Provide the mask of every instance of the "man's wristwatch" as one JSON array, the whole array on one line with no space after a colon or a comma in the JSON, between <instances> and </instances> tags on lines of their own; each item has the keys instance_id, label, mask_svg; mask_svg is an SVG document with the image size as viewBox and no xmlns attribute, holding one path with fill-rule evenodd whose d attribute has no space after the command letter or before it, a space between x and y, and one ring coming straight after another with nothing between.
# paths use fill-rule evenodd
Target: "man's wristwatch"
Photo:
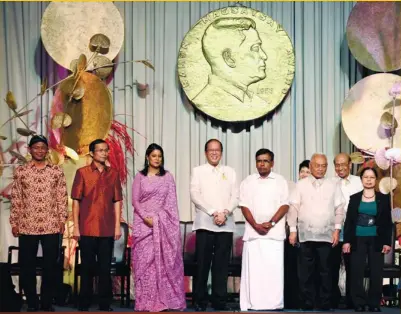
<instances>
[{"instance_id":1,"label":"man's wristwatch","mask_svg":"<svg viewBox=\"0 0 401 314\"><path fill-rule=\"evenodd\" d=\"M271 220L270 222L273 228L275 226L276 222Z\"/></svg>"}]
</instances>

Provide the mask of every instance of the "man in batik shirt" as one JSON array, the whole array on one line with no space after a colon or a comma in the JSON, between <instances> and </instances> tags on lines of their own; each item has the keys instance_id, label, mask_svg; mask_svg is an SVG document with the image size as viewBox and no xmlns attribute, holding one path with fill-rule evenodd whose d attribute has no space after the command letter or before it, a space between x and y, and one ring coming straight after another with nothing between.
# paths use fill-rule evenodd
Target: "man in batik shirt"
<instances>
[{"instance_id":1,"label":"man in batik shirt","mask_svg":"<svg viewBox=\"0 0 401 314\"><path fill-rule=\"evenodd\" d=\"M19 238L19 262L21 269L21 285L26 297L29 311L36 311L40 308L36 289L36 260L39 242L41 243L43 252L43 269L40 304L42 311L54 311L52 304L54 292L56 291L57 265L60 249L60 243L68 213L67 202L67 190L65 177L61 168L46 161L46 156L48 152L48 143L46 138L35 134L29 142L29 151L32 157L30 162L18 167L15 171L11 195L11 210L10 221L13 235Z\"/></svg>"}]
</instances>

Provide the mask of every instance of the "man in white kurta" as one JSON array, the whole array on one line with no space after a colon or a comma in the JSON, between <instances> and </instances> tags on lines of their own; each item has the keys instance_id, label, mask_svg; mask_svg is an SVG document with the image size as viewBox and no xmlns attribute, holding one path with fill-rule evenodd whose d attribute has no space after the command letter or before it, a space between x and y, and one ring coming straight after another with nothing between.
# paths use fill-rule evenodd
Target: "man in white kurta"
<instances>
[{"instance_id":1,"label":"man in white kurta","mask_svg":"<svg viewBox=\"0 0 401 314\"><path fill-rule=\"evenodd\" d=\"M256 165L258 172L247 177L242 183L240 189L240 205L246 221L244 237L243 236L244 245L243 250L240 295L240 305L241 311L254 310L276 310L283 309L284 305L284 241L286 237L284 217L288 210L288 188L287 181L280 175L271 171L274 164L274 155L270 150L260 149L256 154Z\"/></svg>"}]
</instances>

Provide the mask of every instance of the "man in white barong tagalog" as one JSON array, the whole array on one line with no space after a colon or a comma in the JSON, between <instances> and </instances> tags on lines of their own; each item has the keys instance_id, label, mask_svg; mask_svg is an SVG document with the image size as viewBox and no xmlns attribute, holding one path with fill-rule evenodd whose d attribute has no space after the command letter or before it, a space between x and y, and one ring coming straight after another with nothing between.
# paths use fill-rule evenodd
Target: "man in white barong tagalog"
<instances>
[{"instance_id":1,"label":"man in white barong tagalog","mask_svg":"<svg viewBox=\"0 0 401 314\"><path fill-rule=\"evenodd\" d=\"M360 177L350 174L352 166L351 157L345 153L340 153L333 160L336 174L333 180L339 183L345 200L344 213L345 218L350 197L350 196L363 190L363 186ZM332 301L332 306L334 309L339 308L341 299L341 292L339 286L339 277L342 258L343 257L346 274L346 295L345 306L350 309L354 308L351 297L350 290L350 254L342 254L343 237L343 233L340 233L339 245L333 248L332 255L332 263L333 269L332 278L333 282Z\"/></svg>"},{"instance_id":2,"label":"man in white barong tagalog","mask_svg":"<svg viewBox=\"0 0 401 314\"><path fill-rule=\"evenodd\" d=\"M234 210L238 207L238 186L234 169L228 166L220 164L223 152L223 145L218 139L209 139L205 145L205 155L207 163L194 168L192 172L190 188L191 200L194 204L196 213L192 230L196 232L196 251L197 273L194 288L195 311L206 311L209 299L208 292L208 281L210 269L211 273L212 294L211 298L213 310L222 311L232 310L227 305L227 286L229 261L232 253L233 234L235 226L233 215Z\"/></svg>"},{"instance_id":3,"label":"man in white barong tagalog","mask_svg":"<svg viewBox=\"0 0 401 314\"><path fill-rule=\"evenodd\" d=\"M243 238L244 244L243 249L240 294L240 305L241 311L254 310L281 310L284 306L284 242L286 237L285 222L285 216L289 208L288 201L288 188L287 181L280 175L272 171L274 164L274 153L267 149L262 148L256 152L256 167L258 172L249 176L241 183L240 192L240 206L246 220L245 231Z\"/></svg>"},{"instance_id":4,"label":"man in white barong tagalog","mask_svg":"<svg viewBox=\"0 0 401 314\"><path fill-rule=\"evenodd\" d=\"M339 184L330 179L325 178L328 164L325 154L313 154L310 164L311 176L297 182L296 187L290 197L290 209L287 216L287 221L290 228L289 242L294 246L297 241L297 229L300 244L298 273L303 310L312 310L316 308L325 311L329 311L331 307L332 279L332 264L330 259L333 247L338 245L340 233L344 218L344 207L345 201Z\"/></svg>"}]
</instances>

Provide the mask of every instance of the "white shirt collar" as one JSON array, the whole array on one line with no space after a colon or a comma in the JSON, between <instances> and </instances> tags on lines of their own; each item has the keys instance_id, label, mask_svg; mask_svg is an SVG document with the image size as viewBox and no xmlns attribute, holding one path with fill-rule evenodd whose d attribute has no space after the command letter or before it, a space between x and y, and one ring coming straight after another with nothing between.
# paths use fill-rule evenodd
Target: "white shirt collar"
<instances>
[{"instance_id":1,"label":"white shirt collar","mask_svg":"<svg viewBox=\"0 0 401 314\"><path fill-rule=\"evenodd\" d=\"M259 173L256 174L257 178L258 179L262 179L260 180L267 179L275 179L276 177L275 173L272 171L271 171L267 177L261 177Z\"/></svg>"},{"instance_id":2,"label":"white shirt collar","mask_svg":"<svg viewBox=\"0 0 401 314\"><path fill-rule=\"evenodd\" d=\"M344 186L351 184L352 184L353 181L352 181L354 177L357 177L350 174L345 178L343 178L339 177L336 173L335 177L338 181L336 182L340 182L341 185L346 185Z\"/></svg>"},{"instance_id":3,"label":"white shirt collar","mask_svg":"<svg viewBox=\"0 0 401 314\"><path fill-rule=\"evenodd\" d=\"M219 164L216 166L214 166L207 162L206 165L206 167L212 171L213 172L219 173L222 169L224 167L220 164Z\"/></svg>"},{"instance_id":4,"label":"white shirt collar","mask_svg":"<svg viewBox=\"0 0 401 314\"><path fill-rule=\"evenodd\" d=\"M324 183L325 179L325 177L319 178L315 178L312 174L307 177L310 181L314 187L319 187Z\"/></svg>"}]
</instances>

